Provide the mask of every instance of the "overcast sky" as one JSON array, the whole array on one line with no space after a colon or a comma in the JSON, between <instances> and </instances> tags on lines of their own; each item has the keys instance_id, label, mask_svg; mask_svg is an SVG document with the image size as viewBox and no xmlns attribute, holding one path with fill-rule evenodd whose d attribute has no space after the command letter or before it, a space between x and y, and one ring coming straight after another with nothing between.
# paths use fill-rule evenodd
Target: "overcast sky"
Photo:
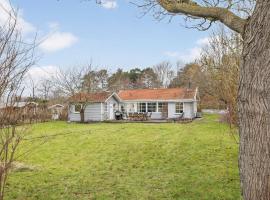
<instances>
[{"instance_id":1,"label":"overcast sky","mask_svg":"<svg viewBox=\"0 0 270 200\"><path fill-rule=\"evenodd\" d=\"M145 68L164 60L170 61L174 63L178 60L185 62L189 62L199 56L201 47L210 32L201 32L194 29L187 29L181 26L181 17L174 18L169 24L167 19L159 22L150 15L140 18L140 9L125 0L104 0L103 6L95 4L95 0L90 1L74 0L10 0L14 7L20 9L20 26L24 33L25 38L30 39L36 32L38 36L38 41L43 41L38 48L38 54L40 57L36 67L30 70L31 75L42 76L45 74L52 73L58 67L65 68L73 65L86 64L92 61L97 66L106 68L111 72L118 68L129 69L133 67ZM1 5L0 10L4 7L8 7L8 0L0 0ZM3 18L3 11L0 17L0 23Z\"/></svg>"}]
</instances>

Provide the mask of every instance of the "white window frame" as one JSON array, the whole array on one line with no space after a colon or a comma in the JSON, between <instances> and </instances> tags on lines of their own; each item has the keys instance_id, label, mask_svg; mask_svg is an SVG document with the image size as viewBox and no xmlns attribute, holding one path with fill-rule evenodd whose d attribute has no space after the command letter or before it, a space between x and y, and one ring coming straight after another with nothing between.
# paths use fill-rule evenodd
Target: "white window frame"
<instances>
[{"instance_id":1,"label":"white window frame","mask_svg":"<svg viewBox=\"0 0 270 200\"><path fill-rule=\"evenodd\" d=\"M176 102L175 105L175 112L176 114L180 114L184 112L184 103L182 102ZM180 106L180 108L176 108L179 106Z\"/></svg>"},{"instance_id":2,"label":"white window frame","mask_svg":"<svg viewBox=\"0 0 270 200\"><path fill-rule=\"evenodd\" d=\"M163 107L167 106L166 105L166 102L158 102L157 105L157 111L160 113L164 112L163 111ZM160 106L159 108L160 103L162 105L162 109L160 111Z\"/></svg>"},{"instance_id":3,"label":"white window frame","mask_svg":"<svg viewBox=\"0 0 270 200\"><path fill-rule=\"evenodd\" d=\"M80 113L80 111L77 111L76 110L76 106L80 106L80 110L82 109L82 104L74 104L74 113Z\"/></svg>"}]
</instances>

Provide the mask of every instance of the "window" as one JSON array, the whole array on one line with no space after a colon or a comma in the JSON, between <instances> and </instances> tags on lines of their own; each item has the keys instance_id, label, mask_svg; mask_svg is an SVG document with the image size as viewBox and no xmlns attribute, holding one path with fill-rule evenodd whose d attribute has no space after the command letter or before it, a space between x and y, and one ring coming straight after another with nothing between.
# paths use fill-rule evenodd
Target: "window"
<instances>
[{"instance_id":1,"label":"window","mask_svg":"<svg viewBox=\"0 0 270 200\"><path fill-rule=\"evenodd\" d=\"M166 112L166 103L164 102L159 102L158 105L158 112Z\"/></svg>"},{"instance_id":2,"label":"window","mask_svg":"<svg viewBox=\"0 0 270 200\"><path fill-rule=\"evenodd\" d=\"M151 103L147 103L147 112L156 112L156 102L149 102Z\"/></svg>"},{"instance_id":3,"label":"window","mask_svg":"<svg viewBox=\"0 0 270 200\"><path fill-rule=\"evenodd\" d=\"M81 111L82 105L80 104L75 104L74 109L75 112L77 113Z\"/></svg>"},{"instance_id":4,"label":"window","mask_svg":"<svg viewBox=\"0 0 270 200\"><path fill-rule=\"evenodd\" d=\"M175 105L175 113L183 113L183 103L181 102L177 102Z\"/></svg>"},{"instance_id":5,"label":"window","mask_svg":"<svg viewBox=\"0 0 270 200\"><path fill-rule=\"evenodd\" d=\"M137 108L138 112L146 112L146 103L138 103L137 105L138 107Z\"/></svg>"}]
</instances>

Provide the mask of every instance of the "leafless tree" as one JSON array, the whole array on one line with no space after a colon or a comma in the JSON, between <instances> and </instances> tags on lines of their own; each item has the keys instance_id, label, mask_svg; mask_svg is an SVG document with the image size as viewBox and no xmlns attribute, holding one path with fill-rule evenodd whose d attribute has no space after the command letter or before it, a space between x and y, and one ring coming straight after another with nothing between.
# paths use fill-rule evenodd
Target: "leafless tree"
<instances>
[{"instance_id":1,"label":"leafless tree","mask_svg":"<svg viewBox=\"0 0 270 200\"><path fill-rule=\"evenodd\" d=\"M57 73L53 76L51 80L55 88L54 89L60 92L64 95L67 96L71 96L81 91L82 87L82 83L84 75L89 71L88 65L87 67L81 67L77 66L75 67L74 67L66 69L59 69Z\"/></svg>"},{"instance_id":2,"label":"leafless tree","mask_svg":"<svg viewBox=\"0 0 270 200\"><path fill-rule=\"evenodd\" d=\"M30 74L25 78L29 80L27 82L26 84L29 89L30 89L29 93L30 91L30 96L34 99L36 96L36 92L38 91L36 91L38 87L38 85L37 81L33 79L33 78Z\"/></svg>"},{"instance_id":3,"label":"leafless tree","mask_svg":"<svg viewBox=\"0 0 270 200\"><path fill-rule=\"evenodd\" d=\"M158 78L158 80L163 88L167 88L172 80L173 80L174 76L174 72L172 66L173 65L169 62L165 61L154 66L153 69L156 74Z\"/></svg>"},{"instance_id":4,"label":"leafless tree","mask_svg":"<svg viewBox=\"0 0 270 200\"><path fill-rule=\"evenodd\" d=\"M25 43L17 26L17 14L13 9L9 11L9 17L5 24L0 27L0 99L2 99L0 111L0 200L4 198L6 182L11 168L16 157L16 151L23 138L25 131L24 127L17 128L17 126L21 117L21 111L15 108L16 101L21 95L23 89L20 87L23 79L27 71L34 63L34 56L35 42L31 43Z\"/></svg>"},{"instance_id":5,"label":"leafless tree","mask_svg":"<svg viewBox=\"0 0 270 200\"><path fill-rule=\"evenodd\" d=\"M40 94L41 98L44 100L48 100L52 91L53 85L52 81L48 79L43 79L45 80L41 80L37 89Z\"/></svg>"},{"instance_id":6,"label":"leafless tree","mask_svg":"<svg viewBox=\"0 0 270 200\"><path fill-rule=\"evenodd\" d=\"M203 48L200 63L205 74L206 82L207 93L219 100L223 102L227 107L229 111L228 119L231 124L236 124L238 120L237 119L237 107L236 109L238 83L239 77L239 72L241 55L242 45L242 39L239 35L235 33L225 29L222 26L214 32L209 39L209 43Z\"/></svg>"}]
</instances>

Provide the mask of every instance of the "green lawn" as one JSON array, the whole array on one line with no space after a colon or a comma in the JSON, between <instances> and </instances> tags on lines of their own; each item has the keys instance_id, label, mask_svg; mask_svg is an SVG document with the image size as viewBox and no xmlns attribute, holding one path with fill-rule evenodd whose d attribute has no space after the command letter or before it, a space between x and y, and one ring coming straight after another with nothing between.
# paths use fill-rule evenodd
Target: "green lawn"
<instances>
[{"instance_id":1,"label":"green lawn","mask_svg":"<svg viewBox=\"0 0 270 200\"><path fill-rule=\"evenodd\" d=\"M240 199L239 179L237 166L238 146L228 127L224 124L218 123L217 116L209 115L203 119L187 124L148 124L138 123L116 124L105 123L87 124L69 124L65 122L52 122L33 125L31 137L60 134L59 136L42 139L23 142L21 151L35 147L35 151L19 160L26 165L34 166L34 170L15 171L8 180L7 199L31 200L36 199L48 200L99 199L170 199L193 200L235 200ZM42 140L47 142L41 145Z\"/></svg>"}]
</instances>

